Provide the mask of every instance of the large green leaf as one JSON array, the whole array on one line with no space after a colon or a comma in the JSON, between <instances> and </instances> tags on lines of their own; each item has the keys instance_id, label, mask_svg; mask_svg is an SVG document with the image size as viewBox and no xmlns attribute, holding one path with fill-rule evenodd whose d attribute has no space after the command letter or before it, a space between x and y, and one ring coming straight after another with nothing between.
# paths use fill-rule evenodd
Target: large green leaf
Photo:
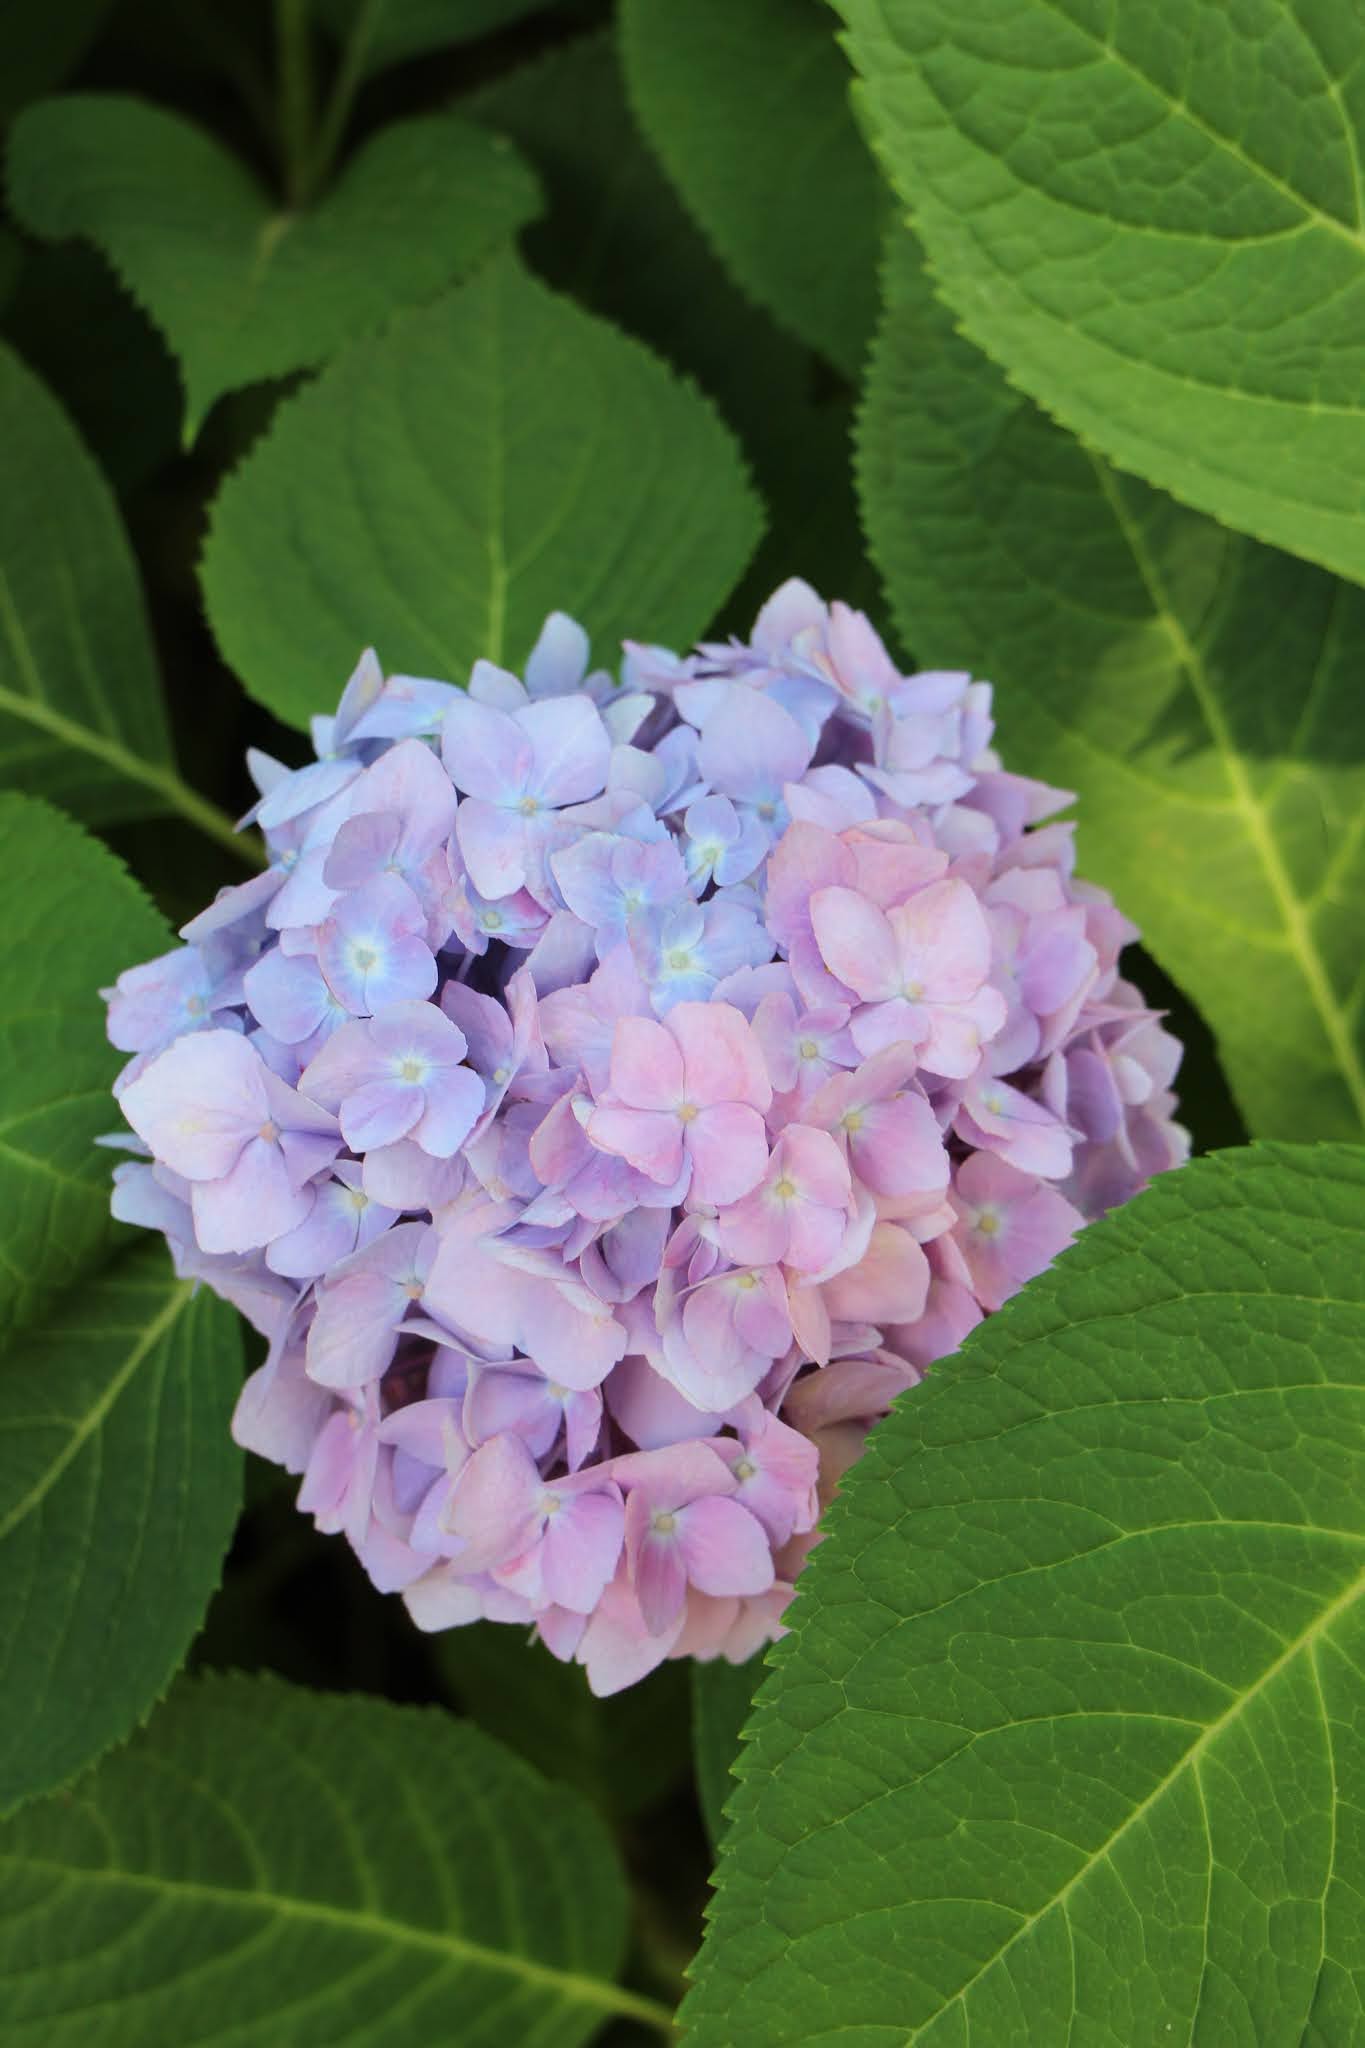
<instances>
[{"instance_id":1,"label":"large green leaf","mask_svg":"<svg viewBox=\"0 0 1365 2048\"><path fill-rule=\"evenodd\" d=\"M560 1662L522 1629L504 1624L480 1623L447 1631L432 1640L433 1651L455 1697L468 1714L549 1777L570 1784L585 1795L610 1820L619 1820L655 1805L685 1771L688 1761L687 1677L680 1663L666 1663L644 1681L606 1699L594 1698L580 1665Z\"/></svg>"},{"instance_id":2,"label":"large green leaf","mask_svg":"<svg viewBox=\"0 0 1365 2048\"><path fill-rule=\"evenodd\" d=\"M172 935L139 887L110 852L44 803L14 794L0 794L0 845L4 847L3 914L8 963L0 991L0 1336L24 1322L47 1296L66 1293L115 1241L109 1210L110 1153L95 1149L94 1139L120 1121L109 1088L124 1058L107 1044L98 990L134 961L166 951Z\"/></svg>"},{"instance_id":3,"label":"large green leaf","mask_svg":"<svg viewBox=\"0 0 1365 2048\"><path fill-rule=\"evenodd\" d=\"M126 97L77 94L32 106L15 124L9 152L9 194L20 220L46 237L86 236L101 248L165 334L183 369L187 402L187 434L192 437L213 401L227 390L320 363L353 336L377 328L397 307L428 299L470 269L536 211L535 181L510 148L481 130L445 116L409 120L383 129L362 147L329 194L311 211L291 215L210 135L174 114Z\"/></svg>"},{"instance_id":4,"label":"large green leaf","mask_svg":"<svg viewBox=\"0 0 1365 2048\"><path fill-rule=\"evenodd\" d=\"M725 617L745 631L762 598L788 575L802 575L823 591L871 603L874 592L853 504L848 445L848 405L803 344L785 333L736 286L695 225L636 128L624 91L616 35L606 31L565 43L498 79L461 103L461 111L509 135L543 180L548 206L521 238L526 258L547 282L625 328L698 381L739 437L771 513L769 530Z\"/></svg>"},{"instance_id":5,"label":"large green leaf","mask_svg":"<svg viewBox=\"0 0 1365 2048\"><path fill-rule=\"evenodd\" d=\"M1192 1164L1094 1227L882 1424L842 1490L759 1699L719 1870L719 1895L687 2013L690 2048L959 2048L1028 2042L1030 2048L1345 2048L1365 2035L1359 1905L1365 1878L1365 1154L1358 1147L1262 1147Z\"/></svg>"},{"instance_id":6,"label":"large green leaf","mask_svg":"<svg viewBox=\"0 0 1365 2048\"><path fill-rule=\"evenodd\" d=\"M901 630L926 665L970 666L995 681L1002 742L1009 764L1079 790L1081 870L1112 887L1165 967L1208 1017L1250 1129L1271 1136L1357 1136L1365 1126L1365 975L1358 910L1365 881L1365 596L1313 567L1240 538L1111 468L1037 412L950 324L904 236L893 249L885 317L861 422L860 481L867 530Z\"/></svg>"},{"instance_id":7,"label":"large green leaf","mask_svg":"<svg viewBox=\"0 0 1365 2048\"><path fill-rule=\"evenodd\" d=\"M281 407L274 426L218 498L203 567L204 596L220 647L251 693L294 724L333 703L361 648L372 642L390 669L462 680L477 657L516 662L528 652L548 611L569 610L590 629L600 659L611 660L623 635L685 643L703 629L742 569L758 535L759 511L734 444L708 404L641 346L547 291L508 258L499 258L467 286L349 349L313 386Z\"/></svg>"},{"instance_id":8,"label":"large green leaf","mask_svg":"<svg viewBox=\"0 0 1365 2048\"><path fill-rule=\"evenodd\" d=\"M436 1710L404 1708L364 1696L331 1697L241 1675L186 1682L141 1736L66 1796L29 1809L0 1833L0 1972L8 2048L100 2048L230 2041L234 2048L455 2048L575 2048L612 2015L627 2015L667 2034L668 2013L614 1983L623 1945L626 1897L611 1843L590 1809L566 1788L553 1787L478 1731Z\"/></svg>"},{"instance_id":9,"label":"large green leaf","mask_svg":"<svg viewBox=\"0 0 1365 2048\"><path fill-rule=\"evenodd\" d=\"M786 326L856 379L875 318L877 253L884 207L884 190L849 110L847 68L836 45L834 19L821 0L700 0L623 0L620 24L629 90L643 129L696 218L740 284Z\"/></svg>"},{"instance_id":10,"label":"large green leaf","mask_svg":"<svg viewBox=\"0 0 1365 2048\"><path fill-rule=\"evenodd\" d=\"M0 796L0 840L6 855L4 921L13 966L0 991L0 1667L0 1809L67 1779L142 1718L179 1666L215 1583L237 1510L241 1461L227 1430L241 1375L241 1344L234 1312L174 1279L161 1247L143 1246L99 1269L115 1238L108 1207L111 1155L93 1142L119 1120L109 1089L121 1059L105 1042L98 989L134 960L166 949L171 934L135 883L106 849L44 803L13 794Z\"/></svg>"},{"instance_id":11,"label":"large green leaf","mask_svg":"<svg viewBox=\"0 0 1365 2048\"><path fill-rule=\"evenodd\" d=\"M835 0L850 28L849 49L866 82L865 106L882 155L931 257L936 283L969 336L1003 363L1016 383L1114 460L1234 526L1365 581L1365 249L1359 164L1365 120L1365 12L1327 0L1190 0L1174 8L1116 0Z\"/></svg>"},{"instance_id":12,"label":"large green leaf","mask_svg":"<svg viewBox=\"0 0 1365 2048\"><path fill-rule=\"evenodd\" d=\"M0 496L0 784L48 796L94 824L174 811L245 855L222 814L181 780L174 767L151 640L135 563L107 485L55 401L21 361L0 343L0 444L5 450L8 487Z\"/></svg>"},{"instance_id":13,"label":"large green leaf","mask_svg":"<svg viewBox=\"0 0 1365 2048\"><path fill-rule=\"evenodd\" d=\"M174 1278L162 1246L140 1246L71 1290L62 1306L28 1323L0 1361L0 1809L61 1784L140 1722L178 1669L215 1588L240 1504L241 1457L228 1432L243 1365L237 1314L213 1295Z\"/></svg>"}]
</instances>

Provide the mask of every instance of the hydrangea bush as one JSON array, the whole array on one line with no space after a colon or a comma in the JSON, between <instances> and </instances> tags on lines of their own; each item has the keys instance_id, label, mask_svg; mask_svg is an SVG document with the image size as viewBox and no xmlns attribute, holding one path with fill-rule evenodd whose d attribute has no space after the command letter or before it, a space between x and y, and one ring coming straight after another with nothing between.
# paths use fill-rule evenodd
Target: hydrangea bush
<instances>
[{"instance_id":1,"label":"hydrangea bush","mask_svg":"<svg viewBox=\"0 0 1365 2048\"><path fill-rule=\"evenodd\" d=\"M483 660L458 684L385 672L367 652L301 769L252 757L270 866L190 920L177 950L125 972L107 993L109 1037L129 1056L116 1092L140 1156L116 1168L116 1215L165 1232L178 1268L236 1304L270 1343L236 1408L239 1442L303 1477L297 1501L323 1531L344 1533L377 1588L401 1593L419 1628L440 1631L483 1618L534 1629L555 1657L580 1661L595 1693L619 1691L669 1657L746 1659L777 1632L822 1510L878 1416L1097 1217L1186 1154L1171 1090L1180 1048L1118 966L1134 930L1106 893L1076 877L1069 793L1009 772L992 749L991 686L958 672L900 673L865 616L793 579L764 604L748 641L704 644L687 656L628 642L619 678L590 667L587 635L567 614L550 616L520 677Z\"/></svg>"}]
</instances>

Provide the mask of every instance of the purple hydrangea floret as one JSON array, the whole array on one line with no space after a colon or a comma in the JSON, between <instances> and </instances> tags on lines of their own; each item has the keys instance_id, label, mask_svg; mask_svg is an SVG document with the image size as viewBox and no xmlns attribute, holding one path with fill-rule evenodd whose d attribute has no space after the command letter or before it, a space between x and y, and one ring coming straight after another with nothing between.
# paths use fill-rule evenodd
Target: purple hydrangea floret
<instances>
[{"instance_id":1,"label":"purple hydrangea floret","mask_svg":"<svg viewBox=\"0 0 1365 2048\"><path fill-rule=\"evenodd\" d=\"M115 1213L165 1233L178 1267L237 1305L269 1343L235 1413L237 1440L302 1477L298 1502L430 1631L486 1619L529 1627L605 1695L674 1657L743 1659L776 1634L824 1505L886 1408L1100 1215L1186 1156L1171 1089L1181 1049L1117 967L1134 929L1102 890L1075 879L1068 794L1007 772L992 751L991 686L955 672L901 675L865 617L793 580L763 607L750 638L679 655L628 642L620 681L590 667L583 629L553 614L519 677L480 661L466 686L384 673L368 652L303 769L252 756L270 865L185 926L183 950L126 972L108 994L110 1039L132 1056L116 1087L137 1155L116 1171Z\"/></svg>"}]
</instances>

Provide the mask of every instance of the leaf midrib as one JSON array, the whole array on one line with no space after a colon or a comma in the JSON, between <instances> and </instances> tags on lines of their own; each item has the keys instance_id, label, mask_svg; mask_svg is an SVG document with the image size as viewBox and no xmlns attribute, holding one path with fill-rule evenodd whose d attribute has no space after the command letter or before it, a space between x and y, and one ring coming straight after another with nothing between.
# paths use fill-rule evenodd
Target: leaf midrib
<instances>
[{"instance_id":1,"label":"leaf midrib","mask_svg":"<svg viewBox=\"0 0 1365 2048\"><path fill-rule=\"evenodd\" d=\"M153 1892L162 1901L190 1900L241 1911L264 1911L292 1921L335 1928L398 1948L409 1948L438 1956L444 1962L482 1967L541 1986L576 2003L631 2018L671 2037L673 2017L664 2005L608 1981L543 1963L515 1952L495 1949L451 1931L419 1928L362 1907L338 1906L262 1888L237 1888L147 1872L75 1866L47 1857L0 1851L0 1865L49 1875L68 1884L101 1885Z\"/></svg>"},{"instance_id":2,"label":"leaf midrib","mask_svg":"<svg viewBox=\"0 0 1365 2048\"><path fill-rule=\"evenodd\" d=\"M1222 133L1186 102L1177 102L1165 87L1149 76L1130 56L1099 36L1058 0L1037 0L1038 6L1062 20L1097 52L1101 62L1119 70L1152 94L1167 111L1169 117L1185 121L1256 178L1273 188L1317 223L1347 242L1360 255L1365 255L1365 238L1359 229L1330 214L1240 147L1234 139ZM1354 138L1337 93L1329 90L1342 124L1354 168ZM1330 88L1338 84L1323 69Z\"/></svg>"},{"instance_id":3,"label":"leaf midrib","mask_svg":"<svg viewBox=\"0 0 1365 2048\"><path fill-rule=\"evenodd\" d=\"M1116 1843L1161 1800L1186 1770L1197 1769L1200 1759L1268 1686L1306 1650L1311 1657L1328 1630L1365 1595L1365 1566L1343 1591L1298 1635L1248 1688L1238 1694L1221 1716L1209 1724L1173 1766L1080 1865L1069 1880L1016 1928L960 1988L921 2025L906 2034L901 2048L914 2048L927 2027L936 2025L950 2009L964 2003L974 1988L1020 1940L1032 1932L1044 1918L1061 1906L1109 1856Z\"/></svg>"},{"instance_id":4,"label":"leaf midrib","mask_svg":"<svg viewBox=\"0 0 1365 2048\"><path fill-rule=\"evenodd\" d=\"M1097 482L1148 593L1156 618L1168 634L1227 775L1233 807L1240 816L1279 913L1287 946L1294 958L1361 1125L1365 1128L1365 1063L1350 1037L1346 1012L1333 993L1324 962L1280 852L1263 805L1255 793L1200 652L1169 603L1158 568L1124 505L1106 461L1086 448Z\"/></svg>"},{"instance_id":5,"label":"leaf midrib","mask_svg":"<svg viewBox=\"0 0 1365 2048\"><path fill-rule=\"evenodd\" d=\"M87 1442L91 1439L153 1348L170 1329L192 1297L196 1283L188 1280L177 1283L157 1316L141 1330L139 1338L119 1367L109 1376L96 1399L75 1424L66 1443L29 1490L0 1521L0 1544L44 1501Z\"/></svg>"}]
</instances>

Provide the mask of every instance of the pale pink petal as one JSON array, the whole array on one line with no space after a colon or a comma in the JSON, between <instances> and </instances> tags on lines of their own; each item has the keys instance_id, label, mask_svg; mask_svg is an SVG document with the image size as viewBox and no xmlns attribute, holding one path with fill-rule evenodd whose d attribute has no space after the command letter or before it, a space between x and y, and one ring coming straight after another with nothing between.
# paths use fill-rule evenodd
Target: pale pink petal
<instances>
[{"instance_id":1,"label":"pale pink petal","mask_svg":"<svg viewBox=\"0 0 1365 2048\"><path fill-rule=\"evenodd\" d=\"M692 1199L717 1208L737 1201L758 1185L768 1165L768 1145L763 1119L757 1110L740 1103L726 1102L704 1108L680 1130L693 1167ZM652 1177L663 1180L662 1173Z\"/></svg>"},{"instance_id":2,"label":"pale pink petal","mask_svg":"<svg viewBox=\"0 0 1365 2048\"><path fill-rule=\"evenodd\" d=\"M896 936L886 914L857 891L845 887L817 890L810 902L811 924L824 966L841 982L868 1002L884 1001L901 994L904 979Z\"/></svg>"},{"instance_id":3,"label":"pale pink petal","mask_svg":"<svg viewBox=\"0 0 1365 2048\"><path fill-rule=\"evenodd\" d=\"M684 1161L684 1127L673 1114L598 1106L593 1110L586 1127L589 1142L602 1151L624 1159L659 1185L669 1188L677 1179Z\"/></svg>"},{"instance_id":4,"label":"pale pink petal","mask_svg":"<svg viewBox=\"0 0 1365 2048\"><path fill-rule=\"evenodd\" d=\"M667 1028L681 1049L686 1099L697 1106L730 1102L746 1103L762 1113L771 1105L772 1091L760 1044L744 1015L730 1003L679 1002L668 1012Z\"/></svg>"},{"instance_id":5,"label":"pale pink petal","mask_svg":"<svg viewBox=\"0 0 1365 2048\"><path fill-rule=\"evenodd\" d=\"M542 1570L545 1592L556 1605L585 1614L592 1611L615 1571L624 1540L625 1511L621 1500L605 1492L587 1492L565 1501L548 1519L544 1533Z\"/></svg>"},{"instance_id":6,"label":"pale pink petal","mask_svg":"<svg viewBox=\"0 0 1365 2048\"><path fill-rule=\"evenodd\" d=\"M521 888L527 877L525 829L522 819L514 812L472 796L461 802L455 826L460 851L474 887L483 897L495 900L511 895Z\"/></svg>"},{"instance_id":7,"label":"pale pink petal","mask_svg":"<svg viewBox=\"0 0 1365 2048\"><path fill-rule=\"evenodd\" d=\"M713 1005L677 1005L669 1020L670 1029L651 1019L628 1015L617 1020L612 1041L610 1076L612 1094L622 1103L634 1109L673 1112L684 1097L684 1059L672 1031L679 1010L699 1008L707 1012Z\"/></svg>"},{"instance_id":8,"label":"pale pink petal","mask_svg":"<svg viewBox=\"0 0 1365 2048\"><path fill-rule=\"evenodd\" d=\"M770 1545L761 1523L734 1498L712 1497L691 1503L679 1513L680 1536L679 1545L688 1580L702 1592L714 1595L740 1595L761 1593L773 1584L775 1575Z\"/></svg>"}]
</instances>

